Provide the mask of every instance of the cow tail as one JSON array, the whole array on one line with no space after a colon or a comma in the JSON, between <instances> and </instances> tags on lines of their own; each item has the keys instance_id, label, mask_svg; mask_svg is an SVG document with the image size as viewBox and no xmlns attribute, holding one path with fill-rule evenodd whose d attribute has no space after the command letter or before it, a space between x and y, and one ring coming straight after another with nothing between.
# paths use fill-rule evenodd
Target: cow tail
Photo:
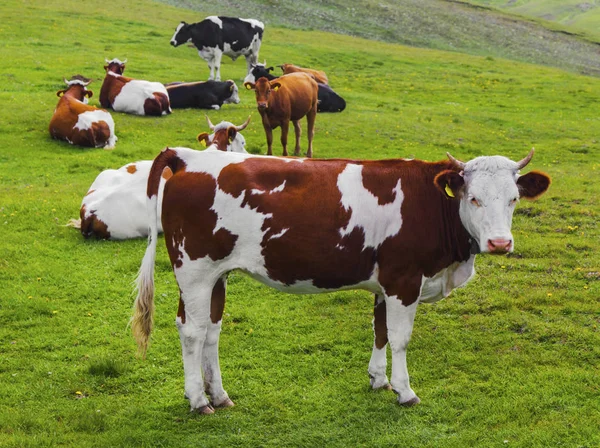
<instances>
[{"instance_id":1,"label":"cow tail","mask_svg":"<svg viewBox=\"0 0 600 448\"><path fill-rule=\"evenodd\" d=\"M158 198L159 186L163 170L168 166L175 173L179 159L176 151L166 148L155 159L151 168L148 179L146 201L149 226L148 244L136 280L136 288L137 294L134 304L134 313L131 320L132 332L137 343L139 352L144 358L148 347L150 336L152 330L154 317L154 271L158 233Z\"/></svg>"}]
</instances>

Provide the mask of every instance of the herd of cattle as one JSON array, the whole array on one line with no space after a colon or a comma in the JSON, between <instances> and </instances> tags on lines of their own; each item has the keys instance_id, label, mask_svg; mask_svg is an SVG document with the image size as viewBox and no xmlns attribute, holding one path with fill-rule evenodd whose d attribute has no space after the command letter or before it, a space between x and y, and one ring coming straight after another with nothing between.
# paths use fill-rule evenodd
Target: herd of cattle
<instances>
[{"instance_id":1,"label":"herd of cattle","mask_svg":"<svg viewBox=\"0 0 600 448\"><path fill-rule=\"evenodd\" d=\"M243 54L248 64L244 87L255 90L257 106L267 138L268 155L272 154L272 128L281 127L284 157L287 153L287 134L290 120L296 132L294 154L299 156L300 118L308 117L308 159L248 155L241 131L249 125L250 117L240 126L224 121L214 126L207 117L212 134L202 133L197 139L209 148L203 151L177 147L164 149L154 160L137 162L100 173L83 199L79 224L84 237L120 239L148 236L148 245L139 271L132 329L141 351L146 352L152 328L154 307L154 263L159 232L164 232L167 250L181 294L176 321L181 340L185 380L185 393L193 410L205 415L234 404L222 385L218 351L228 273L237 268L266 285L291 293L317 293L359 288L374 293L374 342L368 369L372 388L394 389L400 404L413 405L420 401L410 386L405 356L418 303L438 301L469 281L474 274L474 257L479 253L505 254L515 249L510 225L519 198L536 199L548 189L551 179L537 170L523 175L519 173L533 158L533 150L518 163L502 156L482 156L464 163L448 154L448 160L429 162L403 159L366 161L344 160L317 160L311 158L315 116L324 106L343 111L346 103L329 88L325 73L284 64L282 77L271 75L273 68L256 62L265 26L257 20L210 17L196 24L180 23L170 43L174 46L192 42L211 69L209 82L160 84L123 77L125 63L115 59L108 61L99 101L104 108L141 115L165 115L174 107L213 107L240 102L234 81L220 82L220 64L223 53L234 59ZM116 140L114 123L109 112L87 105L89 79L75 75L59 93L60 100L50 125L51 135L81 146L113 148ZM390 345L392 358L391 379L387 377L386 346Z\"/></svg>"}]
</instances>

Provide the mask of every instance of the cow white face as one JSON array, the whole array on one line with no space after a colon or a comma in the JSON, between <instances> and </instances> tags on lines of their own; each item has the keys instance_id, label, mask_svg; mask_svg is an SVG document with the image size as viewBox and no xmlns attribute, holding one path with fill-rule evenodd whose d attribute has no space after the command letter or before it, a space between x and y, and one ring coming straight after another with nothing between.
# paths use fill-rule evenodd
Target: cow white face
<instances>
[{"instance_id":1,"label":"cow white face","mask_svg":"<svg viewBox=\"0 0 600 448\"><path fill-rule=\"evenodd\" d=\"M191 41L191 35L189 31L189 26L185 22L181 22L176 29L175 32L170 41L170 44L175 47L185 43Z\"/></svg>"},{"instance_id":2,"label":"cow white face","mask_svg":"<svg viewBox=\"0 0 600 448\"><path fill-rule=\"evenodd\" d=\"M435 181L438 187L449 197L460 200L459 210L461 221L465 228L476 241L481 252L501 253L512 252L514 247L511 229L513 213L519 198L534 199L546 191L550 184L550 178L543 173L533 172L520 176L518 171L528 163L533 155L533 149L528 156L519 163L501 156L479 157L466 163L450 158L461 171L444 171L437 176Z\"/></svg>"},{"instance_id":3,"label":"cow white face","mask_svg":"<svg viewBox=\"0 0 600 448\"><path fill-rule=\"evenodd\" d=\"M225 104L237 104L241 101L240 100L238 92L238 88L234 81L227 81L231 83L231 85L230 89L231 93L229 97L222 102Z\"/></svg>"}]
</instances>

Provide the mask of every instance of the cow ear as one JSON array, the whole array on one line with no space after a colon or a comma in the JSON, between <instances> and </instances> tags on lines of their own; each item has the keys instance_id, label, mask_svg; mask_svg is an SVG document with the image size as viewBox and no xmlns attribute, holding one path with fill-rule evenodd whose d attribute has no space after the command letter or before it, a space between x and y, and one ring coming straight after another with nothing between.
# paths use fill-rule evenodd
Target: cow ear
<instances>
[{"instance_id":1,"label":"cow ear","mask_svg":"<svg viewBox=\"0 0 600 448\"><path fill-rule=\"evenodd\" d=\"M66 91L67 90L60 90L56 92L56 94L59 98L63 96Z\"/></svg>"},{"instance_id":2,"label":"cow ear","mask_svg":"<svg viewBox=\"0 0 600 448\"><path fill-rule=\"evenodd\" d=\"M445 170L440 173L435 177L434 182L438 189L448 198L454 198L459 195L461 190L464 185L464 179L462 175L455 171L449 170Z\"/></svg>"},{"instance_id":3,"label":"cow ear","mask_svg":"<svg viewBox=\"0 0 600 448\"><path fill-rule=\"evenodd\" d=\"M281 86L282 85L278 82L275 82L270 84L271 88L273 91L277 91Z\"/></svg>"},{"instance_id":4,"label":"cow ear","mask_svg":"<svg viewBox=\"0 0 600 448\"><path fill-rule=\"evenodd\" d=\"M228 135L228 143L231 144L235 138L237 134L237 129L236 131L235 127L229 127L227 131Z\"/></svg>"},{"instance_id":5,"label":"cow ear","mask_svg":"<svg viewBox=\"0 0 600 448\"><path fill-rule=\"evenodd\" d=\"M250 82L245 82L244 85L245 86L247 90L251 90L255 89L255 84Z\"/></svg>"},{"instance_id":6,"label":"cow ear","mask_svg":"<svg viewBox=\"0 0 600 448\"><path fill-rule=\"evenodd\" d=\"M109 66L107 65L105 65L104 68L105 71L108 71Z\"/></svg>"},{"instance_id":7,"label":"cow ear","mask_svg":"<svg viewBox=\"0 0 600 448\"><path fill-rule=\"evenodd\" d=\"M234 89L234 84L235 83L231 82L230 87L230 91L231 93Z\"/></svg>"},{"instance_id":8,"label":"cow ear","mask_svg":"<svg viewBox=\"0 0 600 448\"><path fill-rule=\"evenodd\" d=\"M274 70L274 67L273 68L272 66L265 69L269 72Z\"/></svg>"},{"instance_id":9,"label":"cow ear","mask_svg":"<svg viewBox=\"0 0 600 448\"><path fill-rule=\"evenodd\" d=\"M93 95L93 91L89 90L86 90L85 95L86 96L89 98L91 98Z\"/></svg>"},{"instance_id":10,"label":"cow ear","mask_svg":"<svg viewBox=\"0 0 600 448\"><path fill-rule=\"evenodd\" d=\"M207 147L210 143L209 138L209 134L207 133L201 133L197 136L197 140L203 145L201 146Z\"/></svg>"},{"instance_id":11,"label":"cow ear","mask_svg":"<svg viewBox=\"0 0 600 448\"><path fill-rule=\"evenodd\" d=\"M549 187L551 183L550 177L544 173L536 171L533 171L519 177L517 181L517 184L521 198L530 199L535 199L545 192Z\"/></svg>"}]
</instances>

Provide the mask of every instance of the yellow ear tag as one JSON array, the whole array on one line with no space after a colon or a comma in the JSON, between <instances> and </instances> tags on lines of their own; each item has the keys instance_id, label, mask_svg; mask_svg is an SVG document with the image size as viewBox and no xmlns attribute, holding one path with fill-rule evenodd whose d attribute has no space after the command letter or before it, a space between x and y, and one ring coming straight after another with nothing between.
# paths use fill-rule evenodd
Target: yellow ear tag
<instances>
[{"instance_id":1,"label":"yellow ear tag","mask_svg":"<svg viewBox=\"0 0 600 448\"><path fill-rule=\"evenodd\" d=\"M275 86L273 89L273 91L277 91L279 88L279 86Z\"/></svg>"},{"instance_id":2,"label":"yellow ear tag","mask_svg":"<svg viewBox=\"0 0 600 448\"><path fill-rule=\"evenodd\" d=\"M205 147L207 146L206 142L207 141L203 139L201 140L200 141L201 145Z\"/></svg>"},{"instance_id":3,"label":"yellow ear tag","mask_svg":"<svg viewBox=\"0 0 600 448\"><path fill-rule=\"evenodd\" d=\"M448 197L452 198L456 197L455 196L453 192L449 186L449 184L447 184L445 188L445 191L448 196Z\"/></svg>"},{"instance_id":4,"label":"yellow ear tag","mask_svg":"<svg viewBox=\"0 0 600 448\"><path fill-rule=\"evenodd\" d=\"M251 90L251 85L248 83L246 83L245 86L247 90Z\"/></svg>"}]
</instances>

